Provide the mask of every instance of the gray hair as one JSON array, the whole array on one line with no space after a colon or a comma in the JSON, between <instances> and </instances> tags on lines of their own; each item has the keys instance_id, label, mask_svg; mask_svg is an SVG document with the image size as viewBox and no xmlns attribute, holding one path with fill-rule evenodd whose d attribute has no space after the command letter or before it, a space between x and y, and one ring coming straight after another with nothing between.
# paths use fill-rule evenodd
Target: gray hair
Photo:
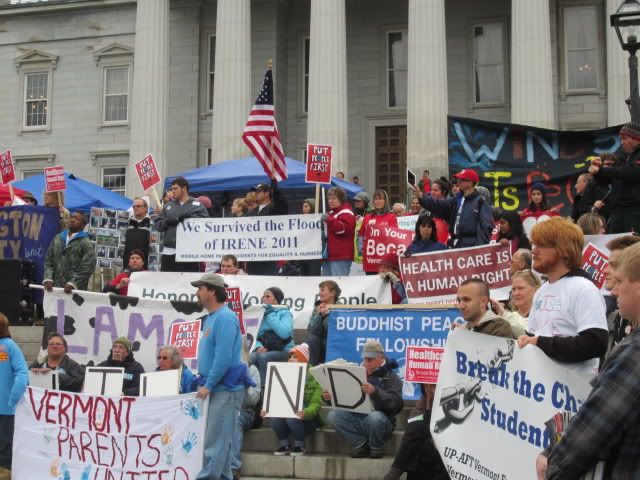
<instances>
[{"instance_id":1,"label":"gray hair","mask_svg":"<svg viewBox=\"0 0 640 480\"><path fill-rule=\"evenodd\" d=\"M517 250L514 254L515 257L515 255L519 255L522 260L525 264L525 269L531 269L532 265L532 253L531 251L527 249L522 248Z\"/></svg>"},{"instance_id":2,"label":"gray hair","mask_svg":"<svg viewBox=\"0 0 640 480\"><path fill-rule=\"evenodd\" d=\"M397 207L401 209L402 211L406 211L406 207L405 204L398 202L396 203L394 203L392 207L392 210L396 208Z\"/></svg>"},{"instance_id":3,"label":"gray hair","mask_svg":"<svg viewBox=\"0 0 640 480\"><path fill-rule=\"evenodd\" d=\"M172 345L165 345L160 347L158 351L159 355L162 352L168 352L171 358L171 364L172 368L177 369L183 364L183 358L180 350L176 347Z\"/></svg>"}]
</instances>

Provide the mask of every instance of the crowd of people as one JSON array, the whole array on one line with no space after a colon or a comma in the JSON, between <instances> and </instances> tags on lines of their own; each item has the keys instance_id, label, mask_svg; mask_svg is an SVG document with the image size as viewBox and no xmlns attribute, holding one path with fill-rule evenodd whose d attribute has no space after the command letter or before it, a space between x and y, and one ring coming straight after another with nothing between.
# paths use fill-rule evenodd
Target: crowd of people
<instances>
[{"instance_id":1,"label":"crowd of people","mask_svg":"<svg viewBox=\"0 0 640 480\"><path fill-rule=\"evenodd\" d=\"M203 323L197 373L188 369L178 349L168 344L157 350L158 370L181 369L180 393L195 392L209 407L203 466L197 479L240 478L243 434L267 416L262 402L269 362L302 362L314 367L325 362L331 308L341 296L339 281L349 281L352 263L362 255L371 227L397 227L399 216L416 215L414 236L404 256L497 243L511 247L511 294L509 300L492 298L491 285L477 278L467 279L456 291L463 329L514 340L521 349L532 345L574 372L597 374L592 392L559 444L539 456L536 467L540 478L577 478L598 459L603 460L611 478L631 478L640 474L636 452L638 384L635 374L640 345L635 327L640 320L640 238L634 235L640 227L640 126L630 123L620 130L623 157L592 157L588 171L577 176L572 216L562 219L559 209L549 204L545 183L531 184L529 205L519 213L495 208L475 169L463 169L450 179L431 179L427 169L414 187L410 206L390 203L387 192L379 188L370 195L362 190L350 202L344 190L334 186L327 191L328 211L320 216L323 226L323 259L284 263L272 261L240 263L231 253L223 256L220 263L176 262L176 230L188 218L204 218L216 213L209 197L191 197L187 179L174 178L161 206L152 211L147 198L135 198L125 238L123 269L104 290L126 296L131 273L147 269L151 227L161 232L161 271L201 272L200 279L193 282L198 302L208 313ZM270 418L268 422L279 442L274 456L306 454L306 436L326 422L351 444L353 458L381 458L385 453L385 443L396 426L396 417L404 407L396 359L388 358L381 343L369 340L360 352L368 380L359 388L372 400L373 412L365 414L333 410L323 419L319 412L332 396L308 373L305 380L303 409L293 418ZM0 313L0 479L9 478L15 406L28 384L28 375L58 371L62 391L81 392L85 369L68 356L64 333L52 333L47 337L46 356L28 367L17 345L10 339L8 318ZM235 314L227 307L224 275L271 275L292 273L300 275L322 275L315 304L304 343L296 344L292 311L283 302L286 293L276 285L263 291L264 315L252 351L248 351ZM60 195L45 194L45 204L59 211L61 230L46 251L44 289L85 290L96 263L95 250L85 229L87 221L83 213L66 211ZM385 480L395 480L406 471L409 479L449 477L428 433L435 386L421 385L422 394ZM277 183L256 185L245 197L233 199L229 213L236 217L293 214ZM608 233L626 234L609 241L610 258L606 273L607 298L581 268L584 236ZM123 395L139 395L139 379L145 368L134 359L130 338L115 339L108 357L99 365L124 367ZM396 252L383 255L379 262L365 262L364 274L379 275L389 285L394 305L408 302ZM300 214L315 213L315 199L305 199Z\"/></svg>"}]
</instances>

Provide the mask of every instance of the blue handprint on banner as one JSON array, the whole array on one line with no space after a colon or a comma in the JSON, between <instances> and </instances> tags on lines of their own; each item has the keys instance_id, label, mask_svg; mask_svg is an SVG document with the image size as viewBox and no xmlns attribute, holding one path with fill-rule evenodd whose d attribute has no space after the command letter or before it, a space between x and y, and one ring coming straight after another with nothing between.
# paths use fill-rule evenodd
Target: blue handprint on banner
<instances>
[{"instance_id":1,"label":"blue handprint on banner","mask_svg":"<svg viewBox=\"0 0 640 480\"><path fill-rule=\"evenodd\" d=\"M186 452L184 453L189 454L193 448L197 443L197 437L195 433L191 432L189 432L184 440L182 440L182 449Z\"/></svg>"}]
</instances>

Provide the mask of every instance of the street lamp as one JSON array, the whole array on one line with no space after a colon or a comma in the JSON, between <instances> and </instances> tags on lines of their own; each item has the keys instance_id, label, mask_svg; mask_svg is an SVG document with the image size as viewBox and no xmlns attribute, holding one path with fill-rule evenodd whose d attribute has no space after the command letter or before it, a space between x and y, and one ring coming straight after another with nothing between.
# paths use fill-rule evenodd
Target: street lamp
<instances>
[{"instance_id":1,"label":"street lamp","mask_svg":"<svg viewBox=\"0 0 640 480\"><path fill-rule=\"evenodd\" d=\"M638 60L636 56L636 52L640 47L640 43L638 40L640 37L640 3L636 0L624 0L616 12L610 16L610 23L615 29L622 48L630 53L628 62L630 75L630 100L631 122L640 122L640 94L638 84Z\"/></svg>"}]
</instances>

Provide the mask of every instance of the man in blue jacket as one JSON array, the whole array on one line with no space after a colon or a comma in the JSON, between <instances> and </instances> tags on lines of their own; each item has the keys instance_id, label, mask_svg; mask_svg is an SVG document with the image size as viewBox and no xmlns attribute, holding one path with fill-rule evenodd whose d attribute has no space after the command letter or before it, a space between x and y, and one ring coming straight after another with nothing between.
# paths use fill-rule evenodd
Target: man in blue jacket
<instances>
[{"instance_id":1,"label":"man in blue jacket","mask_svg":"<svg viewBox=\"0 0 640 480\"><path fill-rule=\"evenodd\" d=\"M440 218L449 223L450 239L450 248L462 248L485 245L489 243L494 224L491 207L475 189L479 181L479 176L474 170L464 169L453 176L458 179L460 191L457 196L443 199L438 199L425 195L419 188L414 186L414 191L424 209L430 211L432 216Z\"/></svg>"},{"instance_id":2,"label":"man in blue jacket","mask_svg":"<svg viewBox=\"0 0 640 480\"><path fill-rule=\"evenodd\" d=\"M198 388L197 397L201 399L208 399L208 416L204 447L203 468L196 478L200 480L210 480L224 478L232 478L231 465L231 447L236 425L236 419L239 414L244 396L246 371L246 366L241 360L242 340L238 318L226 305L226 294L224 281L221 276L213 273L207 273L191 284L197 288L198 302L210 313L204 320L198 354L198 366L202 386Z\"/></svg>"}]
</instances>

